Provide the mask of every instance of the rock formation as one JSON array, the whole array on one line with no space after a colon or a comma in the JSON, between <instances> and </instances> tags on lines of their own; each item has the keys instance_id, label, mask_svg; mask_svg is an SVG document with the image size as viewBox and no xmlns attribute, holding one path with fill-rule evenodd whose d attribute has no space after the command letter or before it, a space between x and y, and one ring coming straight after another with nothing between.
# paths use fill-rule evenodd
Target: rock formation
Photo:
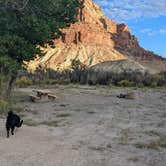
<instances>
[{"instance_id":1,"label":"rock formation","mask_svg":"<svg viewBox=\"0 0 166 166\"><path fill-rule=\"evenodd\" d=\"M125 54L128 58L138 62L142 65L146 67L147 69L148 70L153 73L157 72L164 71L166 70L166 59L160 56L159 56L151 51L146 50L140 46L135 36L131 34L129 28L124 24L119 24L117 30L118 33L115 33L114 35L115 49L119 51L121 54Z\"/></svg>"},{"instance_id":2,"label":"rock formation","mask_svg":"<svg viewBox=\"0 0 166 166\"><path fill-rule=\"evenodd\" d=\"M100 63L108 61L123 60L129 58L140 61L145 60L152 61L150 60L159 61L163 62L162 70L165 67L166 70L166 60L156 55L151 52L147 51L140 47L138 42L136 38L131 34L129 28L124 24L120 24L120 25L104 16L100 7L91 0L81 0L83 3L83 7L78 10L77 22L71 25L67 28L61 30L63 35L58 39L54 40L55 48L48 47L46 48L42 48L45 53L46 53L44 57L36 59L28 63L28 69L33 70L40 65L45 68L50 68L54 70L60 70L69 69L71 65L71 61L74 59L78 59L84 64L89 67Z\"/></svg>"}]
</instances>

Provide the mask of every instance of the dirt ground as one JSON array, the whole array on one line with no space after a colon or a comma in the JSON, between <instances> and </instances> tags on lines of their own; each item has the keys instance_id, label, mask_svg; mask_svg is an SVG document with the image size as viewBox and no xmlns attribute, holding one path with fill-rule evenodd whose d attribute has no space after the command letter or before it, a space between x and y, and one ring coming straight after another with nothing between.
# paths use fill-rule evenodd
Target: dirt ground
<instances>
[{"instance_id":1,"label":"dirt ground","mask_svg":"<svg viewBox=\"0 0 166 166\"><path fill-rule=\"evenodd\" d=\"M5 129L5 119L1 115L0 122L0 166L165 166L166 162L166 90L156 89L134 89L117 89L101 88L95 89L73 88L58 88L49 90L57 95L58 99L52 101L45 98L35 103L30 102L27 95L32 93L32 88L16 89L17 96L15 99L15 107L21 106L22 112L19 112L25 122L22 128L16 130L14 135L7 139ZM135 99L120 99L116 97L119 93L132 91L135 95Z\"/></svg>"}]
</instances>

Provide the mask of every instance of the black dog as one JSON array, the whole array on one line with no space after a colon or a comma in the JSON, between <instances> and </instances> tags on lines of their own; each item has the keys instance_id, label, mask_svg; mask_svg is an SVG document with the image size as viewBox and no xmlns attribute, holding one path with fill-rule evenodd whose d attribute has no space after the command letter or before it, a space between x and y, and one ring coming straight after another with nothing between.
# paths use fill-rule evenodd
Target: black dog
<instances>
[{"instance_id":1,"label":"black dog","mask_svg":"<svg viewBox=\"0 0 166 166\"><path fill-rule=\"evenodd\" d=\"M21 120L19 116L15 114L11 111L9 111L8 114L6 123L7 137L8 139L9 137L9 132L11 128L11 134L14 135L14 131L15 127L21 127L23 122L23 120Z\"/></svg>"}]
</instances>

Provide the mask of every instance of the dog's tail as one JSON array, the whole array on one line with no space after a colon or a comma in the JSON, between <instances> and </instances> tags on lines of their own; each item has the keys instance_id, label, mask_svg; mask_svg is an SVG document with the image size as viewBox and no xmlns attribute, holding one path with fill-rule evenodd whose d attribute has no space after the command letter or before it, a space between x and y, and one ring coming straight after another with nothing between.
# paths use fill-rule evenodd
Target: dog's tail
<instances>
[{"instance_id":1,"label":"dog's tail","mask_svg":"<svg viewBox=\"0 0 166 166\"><path fill-rule=\"evenodd\" d=\"M17 127L21 127L23 123L23 121L22 119Z\"/></svg>"}]
</instances>

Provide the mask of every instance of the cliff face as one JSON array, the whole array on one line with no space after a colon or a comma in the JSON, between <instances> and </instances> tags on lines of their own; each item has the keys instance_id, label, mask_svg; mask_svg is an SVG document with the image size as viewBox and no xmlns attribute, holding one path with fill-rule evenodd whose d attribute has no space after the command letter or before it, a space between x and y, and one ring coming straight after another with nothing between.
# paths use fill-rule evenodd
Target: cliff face
<instances>
[{"instance_id":1,"label":"cliff face","mask_svg":"<svg viewBox=\"0 0 166 166\"><path fill-rule=\"evenodd\" d=\"M139 44L135 36L131 34L129 28L124 24L119 24L117 27L117 33L114 34L114 38L113 39L115 43L115 49L119 51L124 54L124 53L128 56L136 60L159 60L163 61L166 60L166 59L159 56L150 51L143 49Z\"/></svg>"},{"instance_id":2,"label":"cliff face","mask_svg":"<svg viewBox=\"0 0 166 166\"><path fill-rule=\"evenodd\" d=\"M141 48L137 40L130 32L129 28L124 24L119 25L115 22L109 19L104 16L101 9L91 0L82 0L84 8L78 10L77 22L71 25L67 28L61 30L63 34L60 38L54 41L55 48L48 47L43 49L46 54L43 58L37 58L33 61L31 61L28 65L29 70L33 70L39 65L45 68L50 68L56 70L60 70L69 69L71 65L71 60L78 59L87 66L92 66L102 62L127 59L128 57L135 60L139 60L143 59L148 60L154 60L165 61L165 59L158 56Z\"/></svg>"},{"instance_id":3,"label":"cliff face","mask_svg":"<svg viewBox=\"0 0 166 166\"><path fill-rule=\"evenodd\" d=\"M138 41L134 35L132 35L128 27L124 24L119 24L117 27L117 33L115 33L113 39L115 43L115 49L121 53L122 54L127 56L127 58L135 61L138 62L145 67L146 67L146 69L153 73L159 72L162 71L166 71L166 58L164 58L156 54L151 51L146 50L139 45Z\"/></svg>"},{"instance_id":4,"label":"cliff face","mask_svg":"<svg viewBox=\"0 0 166 166\"><path fill-rule=\"evenodd\" d=\"M63 34L60 38L54 41L55 45L55 48L48 47L43 49L46 54L43 58L37 58L29 63L28 68L33 71L38 65L42 66L45 68L50 68L56 70L61 70L70 68L72 59L78 59L87 66L90 66L106 61L125 59L126 57L119 52L114 49L115 43L112 39L113 34L117 32L117 25L115 22L108 19L104 16L99 6L92 2L92 0L84 0L83 3L83 8L79 10L76 23L70 25L70 27L61 30Z\"/></svg>"}]
</instances>

